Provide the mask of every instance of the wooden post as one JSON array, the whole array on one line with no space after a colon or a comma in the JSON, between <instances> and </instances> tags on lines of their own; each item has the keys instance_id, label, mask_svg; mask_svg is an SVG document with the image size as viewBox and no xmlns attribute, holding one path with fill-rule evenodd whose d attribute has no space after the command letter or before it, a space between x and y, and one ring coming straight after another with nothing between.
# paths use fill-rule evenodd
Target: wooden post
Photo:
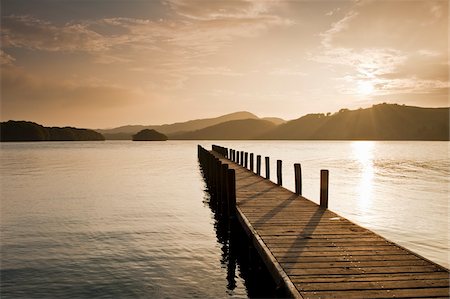
<instances>
[{"instance_id":1,"label":"wooden post","mask_svg":"<svg viewBox=\"0 0 450 299\"><path fill-rule=\"evenodd\" d=\"M294 164L295 183L295 193L298 195L302 195L302 177L301 166L299 163L295 163L297 164Z\"/></svg>"},{"instance_id":2,"label":"wooden post","mask_svg":"<svg viewBox=\"0 0 450 299\"><path fill-rule=\"evenodd\" d=\"M244 161L244 151L241 151L240 154L240 161L241 161L240 165L243 166L244 164L243 159Z\"/></svg>"},{"instance_id":3,"label":"wooden post","mask_svg":"<svg viewBox=\"0 0 450 299\"><path fill-rule=\"evenodd\" d=\"M239 157L240 159L240 153L238 150L237 153L236 163L239 164L240 162Z\"/></svg>"},{"instance_id":4,"label":"wooden post","mask_svg":"<svg viewBox=\"0 0 450 299\"><path fill-rule=\"evenodd\" d=\"M254 169L254 154L252 153L250 153L250 170L253 171Z\"/></svg>"},{"instance_id":5,"label":"wooden post","mask_svg":"<svg viewBox=\"0 0 450 299\"><path fill-rule=\"evenodd\" d=\"M236 207L236 185L235 170L233 169L228 169L228 204L229 214L231 218L235 215Z\"/></svg>"},{"instance_id":6,"label":"wooden post","mask_svg":"<svg viewBox=\"0 0 450 299\"><path fill-rule=\"evenodd\" d=\"M219 158L218 160L217 158L217 185L216 192L218 200L222 202L223 200L223 187L222 182L223 184L222 169L222 163Z\"/></svg>"},{"instance_id":7,"label":"wooden post","mask_svg":"<svg viewBox=\"0 0 450 299\"><path fill-rule=\"evenodd\" d=\"M214 158L214 173L215 179L214 184L214 188L217 199L220 200L220 182L221 184L220 175L221 163L219 159L218 158Z\"/></svg>"},{"instance_id":8,"label":"wooden post","mask_svg":"<svg viewBox=\"0 0 450 299\"><path fill-rule=\"evenodd\" d=\"M257 155L257 166L256 164L257 168L256 171L257 175L261 175L261 156L259 155Z\"/></svg>"},{"instance_id":9,"label":"wooden post","mask_svg":"<svg viewBox=\"0 0 450 299\"><path fill-rule=\"evenodd\" d=\"M329 171L327 170L321 170L321 177L320 196L320 206L323 208L327 209L328 207L328 196L329 176Z\"/></svg>"},{"instance_id":10,"label":"wooden post","mask_svg":"<svg viewBox=\"0 0 450 299\"><path fill-rule=\"evenodd\" d=\"M229 208L228 210L229 196L228 176L228 164L222 164L221 172L222 174L222 204L222 210L225 210L227 213L228 216Z\"/></svg>"},{"instance_id":11,"label":"wooden post","mask_svg":"<svg viewBox=\"0 0 450 299\"><path fill-rule=\"evenodd\" d=\"M282 186L282 162L281 160L277 160L277 184L281 186Z\"/></svg>"},{"instance_id":12,"label":"wooden post","mask_svg":"<svg viewBox=\"0 0 450 299\"><path fill-rule=\"evenodd\" d=\"M209 152L207 153L208 159L207 157L208 163L208 168L207 166L208 172L208 190L212 191L213 181L213 161L212 156Z\"/></svg>"},{"instance_id":13,"label":"wooden post","mask_svg":"<svg viewBox=\"0 0 450 299\"><path fill-rule=\"evenodd\" d=\"M245 152L244 157L245 155L244 160L244 167L247 168L248 166L248 152Z\"/></svg>"},{"instance_id":14,"label":"wooden post","mask_svg":"<svg viewBox=\"0 0 450 299\"><path fill-rule=\"evenodd\" d=\"M270 166L269 157L265 157L265 163L266 175L266 179L270 179Z\"/></svg>"}]
</instances>

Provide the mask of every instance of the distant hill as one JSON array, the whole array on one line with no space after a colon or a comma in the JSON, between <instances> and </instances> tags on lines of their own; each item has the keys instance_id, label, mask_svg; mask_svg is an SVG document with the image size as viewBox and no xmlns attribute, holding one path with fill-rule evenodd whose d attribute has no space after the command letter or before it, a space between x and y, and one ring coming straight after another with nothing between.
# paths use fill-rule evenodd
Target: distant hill
<instances>
[{"instance_id":1,"label":"distant hill","mask_svg":"<svg viewBox=\"0 0 450 299\"><path fill-rule=\"evenodd\" d=\"M114 139L131 140L131 136L141 130L146 129L153 129L166 135L176 133L186 132L193 131L201 129L217 124L233 120L246 119L258 119L258 117L251 113L243 111L224 115L219 117L213 118L201 119L184 122L180 122L172 124L143 126L137 125L124 126L112 129L97 129L96 131L103 134L106 139Z\"/></svg>"},{"instance_id":2,"label":"distant hill","mask_svg":"<svg viewBox=\"0 0 450 299\"><path fill-rule=\"evenodd\" d=\"M167 136L161 133L151 129L144 129L133 135L132 138L133 141L165 141L168 139Z\"/></svg>"},{"instance_id":3,"label":"distant hill","mask_svg":"<svg viewBox=\"0 0 450 299\"><path fill-rule=\"evenodd\" d=\"M14 121L10 120L10 121L0 123L0 133L2 142L7 141L96 141L105 140L101 133L88 129L82 129L70 127L45 127L34 122L22 121Z\"/></svg>"},{"instance_id":4,"label":"distant hill","mask_svg":"<svg viewBox=\"0 0 450 299\"><path fill-rule=\"evenodd\" d=\"M279 125L287 122L286 121L286 120L280 118L272 117L265 117L261 119L269 121L271 122L275 124L275 125Z\"/></svg>"},{"instance_id":5,"label":"distant hill","mask_svg":"<svg viewBox=\"0 0 450 299\"><path fill-rule=\"evenodd\" d=\"M237 120L229 121L198 130L191 132L174 134L169 136L170 139L193 140L239 140L254 139L262 134L272 130L277 126L274 123L266 120L256 119L246 119L244 120Z\"/></svg>"},{"instance_id":6,"label":"distant hill","mask_svg":"<svg viewBox=\"0 0 450 299\"><path fill-rule=\"evenodd\" d=\"M343 109L336 113L331 115L317 114L310 114L295 120L290 121L277 127L271 131L261 134L258 139L327 140L449 140L449 108L424 108L391 104L379 104L366 109L351 110Z\"/></svg>"}]
</instances>

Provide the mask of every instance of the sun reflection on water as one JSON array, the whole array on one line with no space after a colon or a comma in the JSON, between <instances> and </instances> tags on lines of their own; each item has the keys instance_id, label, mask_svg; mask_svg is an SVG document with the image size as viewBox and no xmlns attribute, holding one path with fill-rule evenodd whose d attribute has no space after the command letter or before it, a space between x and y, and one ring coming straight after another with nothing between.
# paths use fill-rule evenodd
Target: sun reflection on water
<instances>
[{"instance_id":1,"label":"sun reflection on water","mask_svg":"<svg viewBox=\"0 0 450 299\"><path fill-rule=\"evenodd\" d=\"M360 170L360 176L359 183L356 189L358 200L358 205L361 209L366 211L371 207L373 198L373 190L374 168L373 157L374 141L356 141L352 143L352 152L356 162L359 164Z\"/></svg>"}]
</instances>

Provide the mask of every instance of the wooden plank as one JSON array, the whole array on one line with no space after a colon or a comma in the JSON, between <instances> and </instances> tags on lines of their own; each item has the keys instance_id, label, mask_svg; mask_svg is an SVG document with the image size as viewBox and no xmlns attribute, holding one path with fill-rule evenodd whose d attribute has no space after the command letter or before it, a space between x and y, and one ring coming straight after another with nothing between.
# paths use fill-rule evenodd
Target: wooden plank
<instances>
[{"instance_id":1,"label":"wooden plank","mask_svg":"<svg viewBox=\"0 0 450 299\"><path fill-rule=\"evenodd\" d=\"M306 275L299 276L293 275L289 276L294 283L317 283L322 282L331 283L359 281L369 282L374 281L402 281L406 280L410 281L429 280L442 280L448 282L448 273L441 271L436 272L418 273L409 274L411 273L382 274L369 274L347 275L343 274L323 276L324 275L313 275L305 276Z\"/></svg>"},{"instance_id":2,"label":"wooden plank","mask_svg":"<svg viewBox=\"0 0 450 299\"><path fill-rule=\"evenodd\" d=\"M309 269L311 268L291 269L284 269L288 275L322 275L345 274L353 274L351 275L368 273L377 274L402 273L421 273L434 272L440 270L433 265L428 265L426 266L412 266L372 267L356 267L352 268L348 267L336 268L317 268Z\"/></svg>"},{"instance_id":3,"label":"wooden plank","mask_svg":"<svg viewBox=\"0 0 450 299\"><path fill-rule=\"evenodd\" d=\"M395 289L373 290L362 290L340 291L326 291L300 292L303 298L359 298L409 298L413 297L420 298L431 298L437 296L448 296L449 292L449 288L435 288L413 289Z\"/></svg>"},{"instance_id":4,"label":"wooden plank","mask_svg":"<svg viewBox=\"0 0 450 299\"><path fill-rule=\"evenodd\" d=\"M427 288L433 288L437 287L442 288L448 287L448 282L444 279L432 279L430 280L413 280L379 281L360 281L338 282L332 283L326 282L306 283L296 284L297 288L301 291L331 291L354 290L364 290L387 289L404 289Z\"/></svg>"},{"instance_id":5,"label":"wooden plank","mask_svg":"<svg viewBox=\"0 0 450 299\"><path fill-rule=\"evenodd\" d=\"M298 263L317 262L336 261L334 262L345 261L351 261L356 260L361 262L380 261L390 261L394 262L407 261L421 261L423 260L411 255L384 255L380 256L374 255L359 255L356 259L351 256L345 255L338 256L301 256L287 257L281 256L276 259L281 263L291 263L295 262Z\"/></svg>"},{"instance_id":6,"label":"wooden plank","mask_svg":"<svg viewBox=\"0 0 450 299\"><path fill-rule=\"evenodd\" d=\"M411 260L389 261L354 261L350 260L344 261L335 261L331 262L329 261L325 261L307 262L302 260L301 262L282 262L281 264L284 269L309 268L321 268L352 267L359 267L357 268L366 267L379 267L402 266L414 266L427 265L429 262L422 260Z\"/></svg>"}]
</instances>

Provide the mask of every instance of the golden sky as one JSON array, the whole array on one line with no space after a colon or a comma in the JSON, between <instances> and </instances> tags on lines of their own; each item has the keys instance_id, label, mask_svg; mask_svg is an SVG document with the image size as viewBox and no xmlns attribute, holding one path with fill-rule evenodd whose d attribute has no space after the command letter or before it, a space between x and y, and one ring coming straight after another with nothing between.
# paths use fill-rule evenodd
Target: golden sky
<instances>
[{"instance_id":1,"label":"golden sky","mask_svg":"<svg viewBox=\"0 0 450 299\"><path fill-rule=\"evenodd\" d=\"M1 0L1 119L30 120L46 125L105 128L128 124L160 124L214 116L245 110L262 117L271 116L292 119L313 112L334 112L342 108L359 108L382 102L431 107L449 106L448 1L405 1L401 0L327 1L201 0L96 0L86 1L64 0Z\"/></svg>"}]
</instances>

